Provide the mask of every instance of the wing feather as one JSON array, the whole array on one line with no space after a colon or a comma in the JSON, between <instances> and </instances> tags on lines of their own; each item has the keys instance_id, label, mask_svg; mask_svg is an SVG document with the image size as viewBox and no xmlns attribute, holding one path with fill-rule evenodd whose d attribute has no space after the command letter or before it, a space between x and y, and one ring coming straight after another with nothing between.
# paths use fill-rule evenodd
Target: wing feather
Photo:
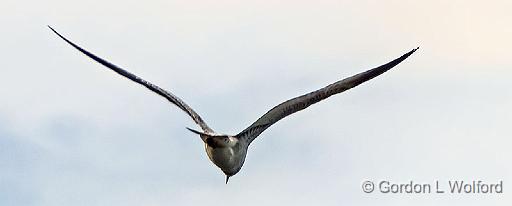
<instances>
[{"instance_id":1,"label":"wing feather","mask_svg":"<svg viewBox=\"0 0 512 206\"><path fill-rule=\"evenodd\" d=\"M173 94L145 80L117 66L89 52L64 37L55 30L52 27L48 26L52 31L69 44L84 54L99 63L107 67L117 73L145 87L161 96L165 98L172 103L177 106L191 117L194 121L197 124L201 127L204 132L209 133L214 133L214 132L195 111L179 98Z\"/></svg>"},{"instance_id":2,"label":"wing feather","mask_svg":"<svg viewBox=\"0 0 512 206\"><path fill-rule=\"evenodd\" d=\"M404 60L417 50L417 48L388 63L344 79L331 84L323 88L288 100L274 107L262 116L247 128L235 136L245 139L250 143L266 129L278 121L289 115L302 110L314 104L331 96L342 92L357 86L362 83L371 79L389 70Z\"/></svg>"}]
</instances>

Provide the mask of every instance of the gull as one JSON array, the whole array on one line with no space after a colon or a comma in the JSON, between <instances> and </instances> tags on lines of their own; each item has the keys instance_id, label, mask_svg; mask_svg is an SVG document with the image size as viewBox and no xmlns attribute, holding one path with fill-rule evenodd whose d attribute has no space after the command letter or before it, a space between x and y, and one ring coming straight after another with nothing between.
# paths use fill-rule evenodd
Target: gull
<instances>
[{"instance_id":1,"label":"gull","mask_svg":"<svg viewBox=\"0 0 512 206\"><path fill-rule=\"evenodd\" d=\"M75 44L60 34L50 26L48 26L54 33L73 47L100 64L129 79L145 87L166 99L178 107L191 117L194 122L201 128L201 131L186 127L190 131L198 135L204 143L206 152L208 157L226 176L226 185L230 177L238 173L241 169L244 163L249 145L264 131L272 125L285 117L308 107L333 95L343 92L359 85L389 70L407 58L416 51L418 47L383 65L335 82L315 91L290 99L274 107L241 132L235 135L230 135L214 132L195 111L182 100L170 92L163 89L99 57Z\"/></svg>"}]
</instances>

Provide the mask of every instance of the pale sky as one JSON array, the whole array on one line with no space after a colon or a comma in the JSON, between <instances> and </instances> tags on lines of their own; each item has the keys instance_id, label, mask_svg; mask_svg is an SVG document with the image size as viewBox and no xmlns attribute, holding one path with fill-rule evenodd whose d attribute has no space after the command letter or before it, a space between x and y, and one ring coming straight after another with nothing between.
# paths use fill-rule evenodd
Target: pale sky
<instances>
[{"instance_id":1,"label":"pale sky","mask_svg":"<svg viewBox=\"0 0 512 206\"><path fill-rule=\"evenodd\" d=\"M143 1L23 1L3 0L0 9L2 31L0 46L2 79L0 86L0 205L88 205L224 205L228 204L267 205L511 205L512 195L509 190L512 180L511 150L512 92L510 51L512 31L511 1L203 1ZM251 146L244 167L226 186L223 173L208 160L201 140L184 127L196 127L191 119L176 107L144 88L111 72L75 50L51 32L45 25L50 25L66 37L94 53L176 94L197 111L215 131L235 135L274 106L290 98L309 92L346 77L385 63L418 46L418 51L394 69L352 90L332 97L282 120L263 133ZM367 180L377 182L387 180L397 183L461 180L482 180L488 183L503 181L503 194L383 194L377 191L369 194L362 191L361 184Z\"/></svg>"}]
</instances>

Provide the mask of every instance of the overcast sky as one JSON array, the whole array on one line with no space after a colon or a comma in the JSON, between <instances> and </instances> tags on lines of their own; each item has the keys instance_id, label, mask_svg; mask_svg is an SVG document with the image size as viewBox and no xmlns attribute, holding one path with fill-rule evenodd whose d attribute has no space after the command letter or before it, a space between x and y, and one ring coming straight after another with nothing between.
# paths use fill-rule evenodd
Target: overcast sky
<instances>
[{"instance_id":1,"label":"overcast sky","mask_svg":"<svg viewBox=\"0 0 512 206\"><path fill-rule=\"evenodd\" d=\"M0 205L128 205L224 205L229 204L264 205L510 205L512 177L511 151L512 93L510 50L512 46L511 1L242 1L148 0L30 1L2 0L0 10L2 30L0 45L2 79L0 89ZM392 70L352 90L332 97L281 121L264 132L251 146L244 167L226 186L223 173L208 160L201 139L184 128L197 126L182 111L144 88L111 72L75 50L51 32L45 25L51 25L63 35L92 52L176 94L197 111L214 130L228 134L236 134L278 103L387 62L418 46L418 51ZM396 183L433 183L438 179L446 189L449 180L482 180L488 183L503 181L504 194L398 194L364 193L360 185L367 180L377 182L386 180Z\"/></svg>"}]
</instances>

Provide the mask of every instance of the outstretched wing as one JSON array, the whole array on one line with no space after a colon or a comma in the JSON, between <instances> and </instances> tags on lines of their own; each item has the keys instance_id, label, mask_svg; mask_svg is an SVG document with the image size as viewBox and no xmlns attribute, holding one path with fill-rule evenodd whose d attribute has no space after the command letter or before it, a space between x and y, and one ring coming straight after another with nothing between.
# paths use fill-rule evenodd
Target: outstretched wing
<instances>
[{"instance_id":1,"label":"outstretched wing","mask_svg":"<svg viewBox=\"0 0 512 206\"><path fill-rule=\"evenodd\" d=\"M178 97L167 91L123 69L97 56L89 52L65 38L55 30L52 27L48 26L52 31L65 41L75 48L81 52L94 60L99 63L109 68L115 72L133 81L142 85L165 98L177 106L189 115L194 121L197 124L201 127L204 132L209 133L215 133L203 120L197 113Z\"/></svg>"},{"instance_id":2,"label":"outstretched wing","mask_svg":"<svg viewBox=\"0 0 512 206\"><path fill-rule=\"evenodd\" d=\"M274 107L243 131L236 135L239 138L244 139L250 143L265 130L273 124L285 117L289 115L304 109L314 104L331 96L342 92L352 88L381 74L392 68L404 60L417 50L417 48L388 63L378 67L355 75L336 82L318 90L309 93L286 101Z\"/></svg>"}]
</instances>

